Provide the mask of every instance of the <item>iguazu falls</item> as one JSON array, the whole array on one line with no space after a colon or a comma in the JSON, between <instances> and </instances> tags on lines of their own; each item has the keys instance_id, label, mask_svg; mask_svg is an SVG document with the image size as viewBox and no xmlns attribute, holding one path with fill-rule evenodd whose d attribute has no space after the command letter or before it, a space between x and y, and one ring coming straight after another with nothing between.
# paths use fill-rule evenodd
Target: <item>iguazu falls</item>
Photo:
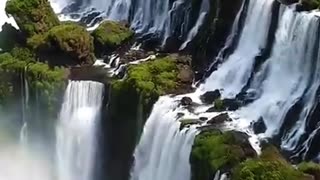
<instances>
[{"instance_id":1,"label":"iguazu falls","mask_svg":"<svg viewBox=\"0 0 320 180\"><path fill-rule=\"evenodd\" d=\"M0 180L320 180L320 0L0 0Z\"/></svg>"}]
</instances>

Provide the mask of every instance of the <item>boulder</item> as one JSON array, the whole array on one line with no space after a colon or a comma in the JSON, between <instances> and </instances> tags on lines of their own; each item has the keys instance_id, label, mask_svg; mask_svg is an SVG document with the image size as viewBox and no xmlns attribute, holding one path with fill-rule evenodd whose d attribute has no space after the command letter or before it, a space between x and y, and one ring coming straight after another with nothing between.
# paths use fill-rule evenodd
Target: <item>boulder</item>
<instances>
[{"instance_id":1,"label":"boulder","mask_svg":"<svg viewBox=\"0 0 320 180\"><path fill-rule=\"evenodd\" d=\"M211 91L207 92L200 96L201 101L206 104L213 104L213 102L221 97L221 94L219 90L214 90L216 91Z\"/></svg>"},{"instance_id":2,"label":"boulder","mask_svg":"<svg viewBox=\"0 0 320 180\"><path fill-rule=\"evenodd\" d=\"M200 124L203 122L198 119L183 119L178 121L182 122L181 123L180 126L180 130L184 129L183 128L191 126L191 125Z\"/></svg>"},{"instance_id":3,"label":"boulder","mask_svg":"<svg viewBox=\"0 0 320 180\"><path fill-rule=\"evenodd\" d=\"M95 58L94 53L93 40L89 33L87 32L85 28L77 24L68 22L52 28L47 33L43 34L36 35L28 39L28 45L36 51L37 51L41 59L48 60L51 65L93 65Z\"/></svg>"},{"instance_id":4,"label":"boulder","mask_svg":"<svg viewBox=\"0 0 320 180\"><path fill-rule=\"evenodd\" d=\"M304 173L311 175L314 179L315 180L320 180L320 165L316 163L312 162L303 162L297 165L298 169L299 170Z\"/></svg>"},{"instance_id":5,"label":"boulder","mask_svg":"<svg viewBox=\"0 0 320 180\"><path fill-rule=\"evenodd\" d=\"M189 97L184 97L180 100L180 104L183 106L188 106L192 105L193 102L191 98Z\"/></svg>"},{"instance_id":6,"label":"boulder","mask_svg":"<svg viewBox=\"0 0 320 180\"><path fill-rule=\"evenodd\" d=\"M258 120L258 121L252 123L251 125L254 133L257 134L265 133L267 129L266 125L262 117L261 116Z\"/></svg>"},{"instance_id":7,"label":"boulder","mask_svg":"<svg viewBox=\"0 0 320 180\"><path fill-rule=\"evenodd\" d=\"M200 117L199 120L202 121L207 121L209 119L206 117Z\"/></svg>"},{"instance_id":8,"label":"boulder","mask_svg":"<svg viewBox=\"0 0 320 180\"><path fill-rule=\"evenodd\" d=\"M234 111L240 108L242 104L241 101L236 100L238 99L223 99L223 101L222 99L223 103L227 110L232 111Z\"/></svg>"},{"instance_id":9,"label":"boulder","mask_svg":"<svg viewBox=\"0 0 320 180\"><path fill-rule=\"evenodd\" d=\"M219 170L222 173L230 172L235 166L244 161L248 158L252 158L257 156L255 151L250 144L248 135L244 133L236 131L232 131L222 132L219 130L210 129L210 130L203 131L196 136L194 142L190 156L190 160L192 175L192 180L208 180L213 179L214 174Z\"/></svg>"},{"instance_id":10,"label":"boulder","mask_svg":"<svg viewBox=\"0 0 320 180\"><path fill-rule=\"evenodd\" d=\"M229 117L228 113L221 113L223 114L219 114L219 115L212 118L206 123L214 125L218 124L221 124L225 122L231 121L233 120Z\"/></svg>"},{"instance_id":11,"label":"boulder","mask_svg":"<svg viewBox=\"0 0 320 180\"><path fill-rule=\"evenodd\" d=\"M106 21L102 23L101 23L99 27L91 33L94 38L95 52L97 56L97 57L101 57L104 55L116 50L118 48L124 44L129 42L133 37L134 36L134 32L127 27L124 23L122 23L111 21Z\"/></svg>"}]
</instances>

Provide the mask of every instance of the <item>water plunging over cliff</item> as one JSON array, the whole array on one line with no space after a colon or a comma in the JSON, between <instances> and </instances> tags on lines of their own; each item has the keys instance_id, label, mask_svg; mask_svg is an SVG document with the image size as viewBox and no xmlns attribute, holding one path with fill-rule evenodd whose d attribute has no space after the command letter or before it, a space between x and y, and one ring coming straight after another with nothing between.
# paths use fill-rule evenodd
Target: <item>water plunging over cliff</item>
<instances>
[{"instance_id":1,"label":"water plunging over cliff","mask_svg":"<svg viewBox=\"0 0 320 180\"><path fill-rule=\"evenodd\" d=\"M255 58L261 51L261 49L265 47L271 18L271 10L273 1L267 0L252 0L249 4L246 20L243 30L240 36L239 42L233 54L231 54L219 68L207 79L205 84L201 85L200 90L203 91L208 91L216 89L223 89L223 95L231 97L236 95L244 86L247 82L250 76L254 64Z\"/></svg>"},{"instance_id":2,"label":"water plunging over cliff","mask_svg":"<svg viewBox=\"0 0 320 180\"><path fill-rule=\"evenodd\" d=\"M100 116L102 97L104 89L103 84L89 81L70 81L65 94L64 99L57 126L57 141L56 145L57 155L57 174L58 180L92 180L93 174L93 169L95 165L94 158L95 160L96 146L96 131Z\"/></svg>"},{"instance_id":3,"label":"water plunging over cliff","mask_svg":"<svg viewBox=\"0 0 320 180\"><path fill-rule=\"evenodd\" d=\"M135 160L134 166L131 175L131 180L146 180L150 179L157 180L186 180L190 179L191 168L189 164L189 156L193 142L196 133L196 129L187 129L180 131L180 123L177 119L177 115L175 109L177 108L178 102L174 99L166 96L160 98L158 102L154 106L152 113L148 119L143 131L143 134L134 154Z\"/></svg>"}]
</instances>

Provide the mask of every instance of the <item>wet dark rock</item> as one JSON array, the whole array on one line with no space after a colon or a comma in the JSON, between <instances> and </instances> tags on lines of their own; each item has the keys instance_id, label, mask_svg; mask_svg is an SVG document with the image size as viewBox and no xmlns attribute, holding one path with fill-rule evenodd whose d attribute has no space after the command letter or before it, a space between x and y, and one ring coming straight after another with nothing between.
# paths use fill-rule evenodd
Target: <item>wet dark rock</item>
<instances>
[{"instance_id":1,"label":"wet dark rock","mask_svg":"<svg viewBox=\"0 0 320 180\"><path fill-rule=\"evenodd\" d=\"M252 123L252 128L254 133L257 134L265 133L267 129L266 125L263 118L261 116L258 120L258 121Z\"/></svg>"},{"instance_id":2,"label":"wet dark rock","mask_svg":"<svg viewBox=\"0 0 320 180\"><path fill-rule=\"evenodd\" d=\"M166 53L167 52L176 52L178 51L180 46L183 42L177 38L175 37L168 37L166 40L164 49Z\"/></svg>"},{"instance_id":3,"label":"wet dark rock","mask_svg":"<svg viewBox=\"0 0 320 180\"><path fill-rule=\"evenodd\" d=\"M289 5L299 2L299 0L278 0L279 3L280 1L280 3L285 5Z\"/></svg>"},{"instance_id":4,"label":"wet dark rock","mask_svg":"<svg viewBox=\"0 0 320 180\"><path fill-rule=\"evenodd\" d=\"M76 1L72 3L66 7L62 9L61 13L64 14L66 14L79 11L81 7L82 3L82 2L83 1L79 0L77 1Z\"/></svg>"},{"instance_id":5,"label":"wet dark rock","mask_svg":"<svg viewBox=\"0 0 320 180\"><path fill-rule=\"evenodd\" d=\"M219 115L212 118L206 123L210 124L214 124L212 125L217 124L221 124L225 122L231 121L233 120L229 117L228 113L221 113L223 114L219 114Z\"/></svg>"},{"instance_id":6,"label":"wet dark rock","mask_svg":"<svg viewBox=\"0 0 320 180\"><path fill-rule=\"evenodd\" d=\"M199 120L202 121L207 121L209 119L206 117L200 117Z\"/></svg>"},{"instance_id":7,"label":"wet dark rock","mask_svg":"<svg viewBox=\"0 0 320 180\"><path fill-rule=\"evenodd\" d=\"M180 112L178 113L177 114L177 119L178 119L184 116L185 114Z\"/></svg>"},{"instance_id":8,"label":"wet dark rock","mask_svg":"<svg viewBox=\"0 0 320 180\"><path fill-rule=\"evenodd\" d=\"M180 126L180 130L184 129L182 128L190 127L191 125L200 124L203 122L198 119L183 119L178 121L182 122L181 123Z\"/></svg>"},{"instance_id":9,"label":"wet dark rock","mask_svg":"<svg viewBox=\"0 0 320 180\"><path fill-rule=\"evenodd\" d=\"M223 101L222 99L223 103L227 110L232 111L234 111L240 108L241 106L241 101L240 101L236 99L223 99Z\"/></svg>"},{"instance_id":10,"label":"wet dark rock","mask_svg":"<svg viewBox=\"0 0 320 180\"><path fill-rule=\"evenodd\" d=\"M200 96L201 101L206 104L213 104L215 100L219 99L221 96L221 94L219 90L214 90L216 91L211 91L207 92Z\"/></svg>"},{"instance_id":11,"label":"wet dark rock","mask_svg":"<svg viewBox=\"0 0 320 180\"><path fill-rule=\"evenodd\" d=\"M151 51L146 51L142 49L137 50L133 49L129 49L128 51L124 53L116 51L120 54L121 57L120 62L127 63L134 61L135 61L147 58L152 55L155 55L155 53ZM124 55L121 55L122 54Z\"/></svg>"},{"instance_id":12,"label":"wet dark rock","mask_svg":"<svg viewBox=\"0 0 320 180\"><path fill-rule=\"evenodd\" d=\"M206 112L211 113L212 112L216 112L216 110L214 106L209 108L206 110Z\"/></svg>"},{"instance_id":13,"label":"wet dark rock","mask_svg":"<svg viewBox=\"0 0 320 180\"><path fill-rule=\"evenodd\" d=\"M188 106L192 105L193 102L191 98L189 97L183 97L180 102L181 105L184 106Z\"/></svg>"}]
</instances>

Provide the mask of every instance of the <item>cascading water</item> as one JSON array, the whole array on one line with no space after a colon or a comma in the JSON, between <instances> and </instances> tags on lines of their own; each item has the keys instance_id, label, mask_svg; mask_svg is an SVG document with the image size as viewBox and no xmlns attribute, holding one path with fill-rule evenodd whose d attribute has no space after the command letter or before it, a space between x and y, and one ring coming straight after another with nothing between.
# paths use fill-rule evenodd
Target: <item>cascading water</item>
<instances>
[{"instance_id":1,"label":"cascading water","mask_svg":"<svg viewBox=\"0 0 320 180\"><path fill-rule=\"evenodd\" d=\"M22 125L23 123L20 133L20 142L23 144L27 144L27 127L28 122L27 122L29 107L29 84L27 79L26 74L27 67L26 66L24 70L21 74L21 87L23 87L23 91L22 89L21 94L22 100L21 98L22 112Z\"/></svg>"},{"instance_id":2,"label":"cascading water","mask_svg":"<svg viewBox=\"0 0 320 180\"><path fill-rule=\"evenodd\" d=\"M248 91L256 92L260 97L241 111L242 115L249 119L257 119L262 116L268 128L266 134L268 136L278 133L279 128L282 124L286 114L293 105L305 94L310 83L317 86L313 79L316 80L313 76L313 67L318 58L313 57L313 53L315 45L315 37L317 37L318 29L318 21L312 14L302 13L297 13L291 8L286 8L281 18L276 35L276 39L271 56L263 65L260 71L255 76ZM304 123L300 121L299 124L301 130ZM310 95L314 97L315 94L314 90ZM311 100L310 97L306 97L305 100ZM309 109L307 106L305 108Z\"/></svg>"},{"instance_id":3,"label":"cascading water","mask_svg":"<svg viewBox=\"0 0 320 180\"><path fill-rule=\"evenodd\" d=\"M209 0L203 0L201 5L200 12L198 19L195 25L190 31L188 34L187 39L182 45L181 44L180 50L184 49L188 44L188 43L192 41L194 37L198 34L198 32L204 21L206 16L210 9L210 4Z\"/></svg>"},{"instance_id":4,"label":"cascading water","mask_svg":"<svg viewBox=\"0 0 320 180\"><path fill-rule=\"evenodd\" d=\"M177 0L173 1L169 0L106 0L78 1L79 2L60 0L50 0L53 7L56 13L62 13L61 18L63 20L73 20L81 21L81 19L86 19L85 22L90 27L95 27L96 23L104 19L120 21L126 21L130 23L132 29L136 31L137 34L144 36L150 35L155 38L162 40L162 45L165 44L168 37L173 37L178 38L182 41L186 42L184 46L191 41L201 26L205 18L205 14L209 11L210 4L208 0L204 0L200 9L198 20L197 22L189 22L191 5L191 0ZM78 7L71 10L67 8L69 12L64 12L63 9L73 3ZM194 27L190 27L190 23L194 23ZM89 20L85 17L90 17Z\"/></svg>"},{"instance_id":5,"label":"cascading water","mask_svg":"<svg viewBox=\"0 0 320 180\"><path fill-rule=\"evenodd\" d=\"M205 84L201 85L199 89L201 91L208 91L216 89L223 89L223 95L227 97L231 97L236 95L244 86L247 82L249 78L254 64L255 58L260 52L262 48L266 45L267 36L271 18L271 10L273 1L267 0L254 0L250 1L247 14L248 14L242 33L240 36L239 42L235 52L226 59L224 64L221 65L217 71L213 72L211 76L207 79Z\"/></svg>"},{"instance_id":6,"label":"cascading water","mask_svg":"<svg viewBox=\"0 0 320 180\"><path fill-rule=\"evenodd\" d=\"M176 115L177 115L176 109L178 104L175 99L166 96L160 98L154 106L152 113L148 119L144 129L143 134L137 147L134 154L135 160L131 175L131 180L145 180L149 179L158 180L186 180L190 179L190 172L191 168L189 164L189 156L194 138L197 132L195 128L180 130L180 123L177 119Z\"/></svg>"},{"instance_id":7,"label":"cascading water","mask_svg":"<svg viewBox=\"0 0 320 180\"><path fill-rule=\"evenodd\" d=\"M57 126L57 141L56 145L57 157L57 176L58 180L92 180L93 174L94 161L96 150L96 127L100 117L101 106L104 88L104 85L100 83L88 81L71 81L68 86L65 95Z\"/></svg>"}]
</instances>

